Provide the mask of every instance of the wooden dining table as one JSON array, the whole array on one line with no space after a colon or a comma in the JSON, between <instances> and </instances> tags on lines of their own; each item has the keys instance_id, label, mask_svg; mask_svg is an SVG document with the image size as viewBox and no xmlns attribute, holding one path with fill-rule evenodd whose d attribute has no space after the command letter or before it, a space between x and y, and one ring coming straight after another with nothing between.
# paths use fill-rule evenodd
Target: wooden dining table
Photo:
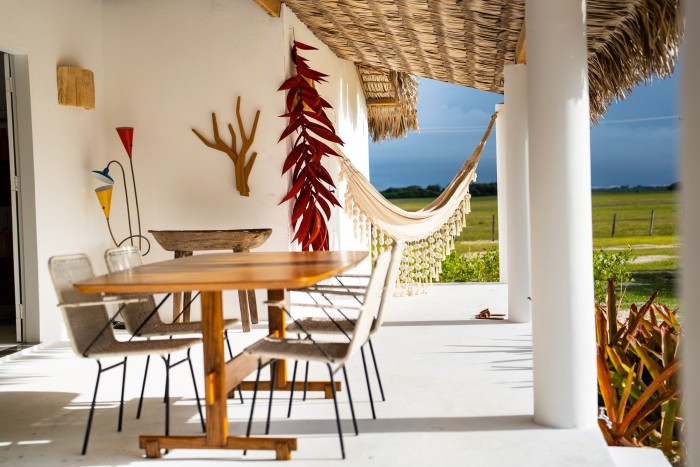
<instances>
[{"instance_id":1,"label":"wooden dining table","mask_svg":"<svg viewBox=\"0 0 700 467\"><path fill-rule=\"evenodd\" d=\"M218 449L271 450L276 452L276 460L287 460L291 458L291 451L296 450L296 437L254 437L230 436L228 428L227 403L228 393L243 382L244 378L257 369L258 360L242 353L226 362L224 352L222 291L227 290L267 289L268 302L278 302L285 298L285 290L304 288L354 267L367 258L367 252L260 252L203 254L164 261L100 276L73 285L81 292L113 294L168 293L196 290L201 292L203 351L205 383L206 434L198 436L169 436L143 435L138 439L148 458L160 458L162 449ZM268 323L270 336L284 337L286 326L285 311L277 306L268 306ZM283 390L290 389L285 361L279 361L274 388ZM315 382L314 388L330 393L330 382Z\"/></svg>"}]
</instances>

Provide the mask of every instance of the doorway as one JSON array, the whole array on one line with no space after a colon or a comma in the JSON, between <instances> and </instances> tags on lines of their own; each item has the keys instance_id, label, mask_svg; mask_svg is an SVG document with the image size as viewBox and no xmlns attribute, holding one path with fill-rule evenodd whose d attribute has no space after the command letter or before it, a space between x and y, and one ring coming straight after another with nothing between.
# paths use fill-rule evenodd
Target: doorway
<instances>
[{"instance_id":1,"label":"doorway","mask_svg":"<svg viewBox=\"0 0 700 467\"><path fill-rule=\"evenodd\" d=\"M15 155L15 143L13 110L14 104L14 81L11 56L0 51L0 352L8 350L24 340L23 331L23 310L21 297L19 241L18 229L19 197Z\"/></svg>"}]
</instances>

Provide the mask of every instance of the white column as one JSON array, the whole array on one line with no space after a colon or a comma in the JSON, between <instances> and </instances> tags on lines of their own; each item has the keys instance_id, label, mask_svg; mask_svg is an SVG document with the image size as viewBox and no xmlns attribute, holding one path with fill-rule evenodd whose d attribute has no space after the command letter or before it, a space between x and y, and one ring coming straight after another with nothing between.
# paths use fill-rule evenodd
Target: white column
<instances>
[{"instance_id":1,"label":"white column","mask_svg":"<svg viewBox=\"0 0 700 467\"><path fill-rule=\"evenodd\" d=\"M531 281L533 320L534 409L536 422L547 426L565 428L584 428L596 426L597 408L596 363L592 264L592 235L588 77L585 23L585 1L527 0L526 4L527 42L530 206L532 271Z\"/></svg>"},{"instance_id":2,"label":"white column","mask_svg":"<svg viewBox=\"0 0 700 467\"><path fill-rule=\"evenodd\" d=\"M700 467L700 359L696 358L700 355L700 315L691 308L700 302L700 253L700 209L697 201L700 197L700 187L696 179L700 171L700 97L697 91L697 85L700 81L700 64L696 58L700 52L700 3L695 0L688 0L683 2L685 45L681 94L681 198L681 216L682 250L680 266L681 276L681 301L685 326L683 380L685 384L684 390L688 404L687 409L689 456L688 467Z\"/></svg>"},{"instance_id":3,"label":"white column","mask_svg":"<svg viewBox=\"0 0 700 467\"><path fill-rule=\"evenodd\" d=\"M530 241L529 188L528 173L528 123L527 72L526 65L505 65L504 97L507 109L506 120L507 133L506 138L508 185L506 191L508 210L506 215L510 233L507 240L509 253L508 264L510 275L508 283L508 320L515 322L531 322Z\"/></svg>"},{"instance_id":4,"label":"white column","mask_svg":"<svg viewBox=\"0 0 700 467\"><path fill-rule=\"evenodd\" d=\"M496 147L497 169L497 182L498 192L497 199L498 221L499 273L501 283L508 283L508 258L507 209L506 193L507 189L506 148L506 122L505 120L506 108L504 104L496 104L495 109L498 114L496 121Z\"/></svg>"}]
</instances>

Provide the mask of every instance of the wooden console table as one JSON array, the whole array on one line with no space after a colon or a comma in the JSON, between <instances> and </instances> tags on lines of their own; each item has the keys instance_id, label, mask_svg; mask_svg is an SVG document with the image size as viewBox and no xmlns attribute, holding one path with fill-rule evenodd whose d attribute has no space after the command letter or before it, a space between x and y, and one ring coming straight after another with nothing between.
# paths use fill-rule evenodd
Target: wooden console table
<instances>
[{"instance_id":1,"label":"wooden console table","mask_svg":"<svg viewBox=\"0 0 700 467\"><path fill-rule=\"evenodd\" d=\"M232 250L237 253L246 252L259 247L271 236L272 229L265 229L210 230L148 230L166 251L173 251L176 258L192 256L194 251L221 250ZM251 323L258 324L257 302L254 290L238 290L240 312L243 331L249 332L251 328ZM192 292L184 292L184 301L182 292L173 294L173 319L174 321L184 306L191 301ZM182 315L182 321L190 321L190 312L189 307Z\"/></svg>"}]
</instances>

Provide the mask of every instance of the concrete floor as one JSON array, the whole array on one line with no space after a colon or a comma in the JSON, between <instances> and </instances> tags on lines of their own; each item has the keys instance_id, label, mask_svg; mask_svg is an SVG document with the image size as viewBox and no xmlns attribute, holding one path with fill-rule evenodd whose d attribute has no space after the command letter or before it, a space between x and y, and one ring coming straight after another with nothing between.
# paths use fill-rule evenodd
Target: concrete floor
<instances>
[{"instance_id":1,"label":"concrete floor","mask_svg":"<svg viewBox=\"0 0 700 467\"><path fill-rule=\"evenodd\" d=\"M287 398L274 398L271 434L298 436L298 450L291 455L295 465L490 466L498 467L511 466L616 466L598 431L548 429L533 423L531 331L529 325L470 318L487 306L494 313L505 312L505 286L496 284L434 286L426 296L396 299L388 321L374 339L387 397L386 402L376 401L378 420L372 420L359 355L348 366L361 436L351 435L350 415L345 392L340 393L347 459L341 462L332 402L315 393L306 403L297 398L291 419L286 418ZM145 459L138 445L138 434L159 434L163 431L162 364L152 366L142 420L134 420L143 361L136 358L129 362L124 431L116 432L120 371L108 372L103 376L88 455L79 455L96 371L95 362L75 357L67 343L32 348L0 361L0 464L16 466L55 465L108 466L170 464L180 466L221 465L222 461L242 462L256 460L255 465L273 465L274 453L266 452L220 451L173 450L161 460ZM187 368L173 370L172 434L199 434L199 423ZM243 434L249 410L249 394L243 406L237 399L229 403L230 430L235 434ZM238 349L265 334L266 325L260 324L250 333L233 332L232 339ZM262 392L253 433L263 433L267 394ZM311 378L325 378L324 368L311 366ZM201 362L201 347L193 351L195 362Z\"/></svg>"}]
</instances>

